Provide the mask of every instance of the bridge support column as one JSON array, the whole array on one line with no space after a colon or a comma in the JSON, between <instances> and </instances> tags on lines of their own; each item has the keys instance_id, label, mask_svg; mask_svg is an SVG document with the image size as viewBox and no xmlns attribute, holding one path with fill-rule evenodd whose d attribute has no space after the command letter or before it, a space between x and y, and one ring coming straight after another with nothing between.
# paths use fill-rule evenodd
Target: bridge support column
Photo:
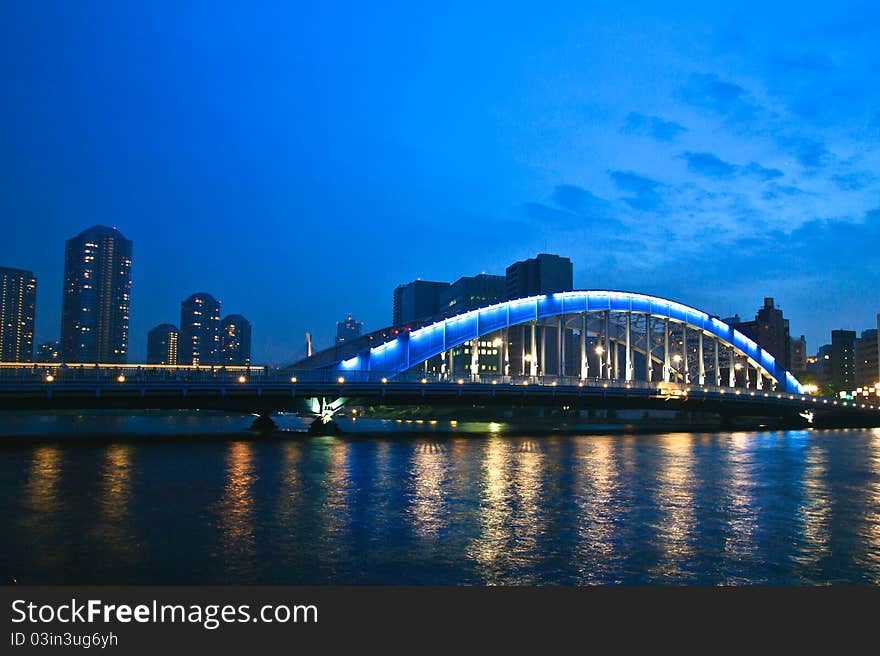
<instances>
[{"instance_id":1,"label":"bridge support column","mask_svg":"<svg viewBox=\"0 0 880 656\"><path fill-rule=\"evenodd\" d=\"M688 356L687 327L685 323L681 323L682 335L682 361L684 373L683 380L684 384L690 384L690 378Z\"/></svg>"},{"instance_id":2,"label":"bridge support column","mask_svg":"<svg viewBox=\"0 0 880 656\"><path fill-rule=\"evenodd\" d=\"M509 337L509 329L505 328L503 331L503 368L499 371L505 376L510 376L510 353L509 346L510 342Z\"/></svg>"},{"instance_id":3,"label":"bridge support column","mask_svg":"<svg viewBox=\"0 0 880 656\"><path fill-rule=\"evenodd\" d=\"M531 326L531 351L529 373L530 377L535 377L537 374L537 358L536 335L536 321L532 321Z\"/></svg>"},{"instance_id":4,"label":"bridge support column","mask_svg":"<svg viewBox=\"0 0 880 656\"><path fill-rule=\"evenodd\" d=\"M448 380L452 380L454 373L454 357L453 348L449 348L447 351L448 359L447 370Z\"/></svg>"},{"instance_id":5,"label":"bridge support column","mask_svg":"<svg viewBox=\"0 0 880 656\"><path fill-rule=\"evenodd\" d=\"M760 367L756 369L757 376L756 381L756 389L761 390L763 389L763 375L762 377L763 372Z\"/></svg>"},{"instance_id":6,"label":"bridge support column","mask_svg":"<svg viewBox=\"0 0 880 656\"><path fill-rule=\"evenodd\" d=\"M663 377L664 382L671 382L672 378L671 367L671 360L669 338L669 318L664 318L664 354Z\"/></svg>"},{"instance_id":7,"label":"bridge support column","mask_svg":"<svg viewBox=\"0 0 880 656\"><path fill-rule=\"evenodd\" d=\"M627 312L625 316L626 325L625 330L625 380L628 382L633 380L633 356L632 349L631 326L632 317L631 312Z\"/></svg>"},{"instance_id":8,"label":"bridge support column","mask_svg":"<svg viewBox=\"0 0 880 656\"><path fill-rule=\"evenodd\" d=\"M653 360L652 356L653 348L653 337L651 320L650 315L646 313L644 316L645 318L645 339L646 361L646 382L652 382L653 366Z\"/></svg>"},{"instance_id":9,"label":"bridge support column","mask_svg":"<svg viewBox=\"0 0 880 656\"><path fill-rule=\"evenodd\" d=\"M733 348L730 348L729 353L729 387L734 388L736 383L735 370L735 363L734 352Z\"/></svg>"},{"instance_id":10,"label":"bridge support column","mask_svg":"<svg viewBox=\"0 0 880 656\"><path fill-rule=\"evenodd\" d=\"M546 333L547 329L546 322L542 320L540 333L541 337L540 346L540 359L538 362L538 375L543 377L546 373L547 368L546 365Z\"/></svg>"},{"instance_id":11,"label":"bridge support column","mask_svg":"<svg viewBox=\"0 0 880 656\"><path fill-rule=\"evenodd\" d=\"M699 385L705 385L705 366L704 361L703 338L703 333L701 330L698 335L698 379Z\"/></svg>"},{"instance_id":12,"label":"bridge support column","mask_svg":"<svg viewBox=\"0 0 880 656\"><path fill-rule=\"evenodd\" d=\"M471 356L470 371L472 380L476 381L479 374L479 337L478 337L471 341Z\"/></svg>"},{"instance_id":13,"label":"bridge support column","mask_svg":"<svg viewBox=\"0 0 880 656\"><path fill-rule=\"evenodd\" d=\"M580 378L583 380L587 379L589 374L589 367L586 350L587 318L586 312L584 312L581 317L580 344L580 359L581 363L580 370Z\"/></svg>"},{"instance_id":14,"label":"bridge support column","mask_svg":"<svg viewBox=\"0 0 880 656\"><path fill-rule=\"evenodd\" d=\"M612 343L610 335L610 311L604 311L605 345L604 353L605 359L605 375L602 377L609 379L612 377Z\"/></svg>"},{"instance_id":15,"label":"bridge support column","mask_svg":"<svg viewBox=\"0 0 880 656\"><path fill-rule=\"evenodd\" d=\"M564 335L564 315L560 315L557 319L557 377L561 378L565 375L564 360L565 356L564 341L563 339Z\"/></svg>"}]
</instances>

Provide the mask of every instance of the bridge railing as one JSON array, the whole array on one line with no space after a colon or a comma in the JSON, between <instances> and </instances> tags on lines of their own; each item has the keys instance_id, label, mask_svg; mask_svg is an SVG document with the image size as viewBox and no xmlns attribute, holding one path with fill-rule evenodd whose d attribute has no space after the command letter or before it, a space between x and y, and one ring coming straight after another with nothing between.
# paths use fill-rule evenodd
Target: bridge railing
<instances>
[{"instance_id":1,"label":"bridge railing","mask_svg":"<svg viewBox=\"0 0 880 656\"><path fill-rule=\"evenodd\" d=\"M611 379L596 377L581 378L577 376L474 374L462 372L450 375L444 373L411 371L403 373L375 371L359 371L341 372L324 369L293 370L268 367L184 367L140 365L16 365L3 364L0 368L0 385L43 384L117 384L121 385L144 384L255 384L327 383L331 384L360 383L389 384L461 384L519 385L624 388L652 390L665 389L671 393L701 389L737 392L730 387L696 383L686 384L655 381ZM779 394L777 390L768 387L761 390L753 388L736 388L742 393L757 392Z\"/></svg>"}]
</instances>

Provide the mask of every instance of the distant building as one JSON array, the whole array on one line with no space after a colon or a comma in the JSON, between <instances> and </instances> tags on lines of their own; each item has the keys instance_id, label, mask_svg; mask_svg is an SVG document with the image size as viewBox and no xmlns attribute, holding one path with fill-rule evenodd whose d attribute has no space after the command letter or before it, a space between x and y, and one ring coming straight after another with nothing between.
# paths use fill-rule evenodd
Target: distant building
<instances>
[{"instance_id":1,"label":"distant building","mask_svg":"<svg viewBox=\"0 0 880 656\"><path fill-rule=\"evenodd\" d=\"M514 263L506 268L505 282L507 299L569 291L573 290L573 267L570 259L553 254L540 254L533 258ZM530 367L524 360L528 351L529 337L527 326L523 325L509 331L509 340L508 351L510 358L509 367L511 372L527 371ZM539 352L553 354L557 353L557 333L554 327L541 325L537 328ZM554 357L539 357L538 371L542 374L553 374L557 373ZM575 352L569 349L568 354Z\"/></svg>"},{"instance_id":2,"label":"distant building","mask_svg":"<svg viewBox=\"0 0 880 656\"><path fill-rule=\"evenodd\" d=\"M869 329L862 332L861 336L856 340L855 347L856 373L856 387L870 387L880 380L880 365L878 365L878 329Z\"/></svg>"},{"instance_id":3,"label":"distant building","mask_svg":"<svg viewBox=\"0 0 880 656\"><path fill-rule=\"evenodd\" d=\"M475 276L466 276L460 278L442 291L439 297L439 311L444 314L452 315L500 302L506 299L506 276L479 274Z\"/></svg>"},{"instance_id":4,"label":"distant building","mask_svg":"<svg viewBox=\"0 0 880 656\"><path fill-rule=\"evenodd\" d=\"M806 338L802 334L799 338L790 340L790 362L791 366L790 370L796 375L806 371Z\"/></svg>"},{"instance_id":5,"label":"distant building","mask_svg":"<svg viewBox=\"0 0 880 656\"><path fill-rule=\"evenodd\" d=\"M178 353L180 332L176 326L167 323L158 325L149 331L147 343L147 364L173 365L178 364Z\"/></svg>"},{"instance_id":6,"label":"distant building","mask_svg":"<svg viewBox=\"0 0 880 656\"><path fill-rule=\"evenodd\" d=\"M514 263L506 268L506 295L508 299L512 299L535 295L569 291L573 290L573 269L571 259L552 254L540 254L535 258Z\"/></svg>"},{"instance_id":7,"label":"distant building","mask_svg":"<svg viewBox=\"0 0 880 656\"><path fill-rule=\"evenodd\" d=\"M247 366L251 365L251 324L245 317L239 314L232 314L227 316L222 320L220 330L220 340L221 364Z\"/></svg>"},{"instance_id":8,"label":"distant building","mask_svg":"<svg viewBox=\"0 0 880 656\"><path fill-rule=\"evenodd\" d=\"M360 337L362 333L363 323L359 321L354 320L350 313L345 320L336 323L336 335L335 344L340 344L352 341Z\"/></svg>"},{"instance_id":9,"label":"distant building","mask_svg":"<svg viewBox=\"0 0 880 656\"><path fill-rule=\"evenodd\" d=\"M836 391L856 389L856 363L855 352L856 332L849 330L832 330L832 338L830 358L831 369L830 374L830 383Z\"/></svg>"},{"instance_id":10,"label":"distant building","mask_svg":"<svg viewBox=\"0 0 880 656\"><path fill-rule=\"evenodd\" d=\"M726 319L726 323L754 341L773 356L777 363L782 365L786 370L791 370L791 343L788 319L784 318L782 310L774 306L774 299L770 297L764 297L764 306L757 311L755 321L739 321L739 315Z\"/></svg>"},{"instance_id":11,"label":"distant building","mask_svg":"<svg viewBox=\"0 0 880 656\"><path fill-rule=\"evenodd\" d=\"M832 344L827 344L820 347L815 358L815 362L812 366L819 384L826 387L831 385L833 380L832 363Z\"/></svg>"},{"instance_id":12,"label":"distant building","mask_svg":"<svg viewBox=\"0 0 880 656\"><path fill-rule=\"evenodd\" d=\"M61 337L61 359L66 362L97 363L123 363L127 361L129 330L129 313L131 282L132 242L124 237L116 228L95 225L66 241Z\"/></svg>"},{"instance_id":13,"label":"distant building","mask_svg":"<svg viewBox=\"0 0 880 656\"><path fill-rule=\"evenodd\" d=\"M54 339L54 341L43 343L38 346L36 352L35 361L41 363L60 363L60 341Z\"/></svg>"},{"instance_id":14,"label":"distant building","mask_svg":"<svg viewBox=\"0 0 880 656\"><path fill-rule=\"evenodd\" d=\"M400 285L394 290L393 303L393 325L398 326L423 319L429 318L439 313L440 309L440 295L451 285L446 282L416 280L404 285Z\"/></svg>"},{"instance_id":15,"label":"distant building","mask_svg":"<svg viewBox=\"0 0 880 656\"><path fill-rule=\"evenodd\" d=\"M34 330L36 303L36 279L31 271L0 267L0 362L32 362L34 351Z\"/></svg>"},{"instance_id":16,"label":"distant building","mask_svg":"<svg viewBox=\"0 0 880 656\"><path fill-rule=\"evenodd\" d=\"M200 292L190 296L181 303L180 340L178 352L178 363L184 365L215 365L220 363L220 310L221 304L211 294Z\"/></svg>"}]
</instances>

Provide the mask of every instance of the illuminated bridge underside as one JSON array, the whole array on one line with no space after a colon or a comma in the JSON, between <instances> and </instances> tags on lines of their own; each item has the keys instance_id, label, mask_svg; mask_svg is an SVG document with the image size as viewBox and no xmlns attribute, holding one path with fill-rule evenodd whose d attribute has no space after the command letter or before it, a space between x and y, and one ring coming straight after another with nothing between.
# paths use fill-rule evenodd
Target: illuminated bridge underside
<instances>
[{"instance_id":1,"label":"illuminated bridge underside","mask_svg":"<svg viewBox=\"0 0 880 656\"><path fill-rule=\"evenodd\" d=\"M442 358L443 375L448 379L460 373L480 378L478 359L479 342L491 338L498 346L498 375L542 376L555 357L555 376L564 377L680 382L691 384L764 388L765 383L784 392L803 394L802 386L792 374L776 363L775 358L746 336L705 312L665 299L634 293L610 291L575 291L513 300L481 308L406 332L382 344L361 351L351 358L330 363L318 353L312 361L319 367L338 372L348 380L372 380L380 375L389 377L416 368L434 358ZM472 356L468 362L455 362L455 348L470 343ZM556 331L556 353L547 355L545 339L551 329ZM511 341L521 353L517 372L511 368ZM576 343L577 356L565 353L566 344ZM575 371L565 371L565 362L578 362ZM641 371L636 371L636 353L641 354ZM297 366L308 367L310 359Z\"/></svg>"}]
</instances>

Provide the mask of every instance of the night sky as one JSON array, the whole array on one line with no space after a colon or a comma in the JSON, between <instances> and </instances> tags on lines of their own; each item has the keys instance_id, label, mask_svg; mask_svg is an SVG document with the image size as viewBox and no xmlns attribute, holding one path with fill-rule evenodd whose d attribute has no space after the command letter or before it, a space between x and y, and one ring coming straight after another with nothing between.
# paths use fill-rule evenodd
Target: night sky
<instances>
[{"instance_id":1,"label":"night sky","mask_svg":"<svg viewBox=\"0 0 880 656\"><path fill-rule=\"evenodd\" d=\"M6 2L0 10L1 265L32 269L38 278L37 340L59 336L64 240L93 224L115 225L134 242L130 359L145 358L147 330L159 322L179 323L179 301L195 291L208 291L223 302L223 313L242 313L253 322L255 361L281 364L301 355L307 329L320 347L331 343L336 322L351 312L371 330L390 324L393 287L418 277L445 280L482 272L503 273L507 263L551 251L573 259L576 287L628 289L670 297L715 314L752 317L766 295L775 297L812 354L834 328L869 329L880 309L880 6L877 2L735 3L720 11L703 2L615 2L473 3L220 3Z\"/></svg>"}]
</instances>

